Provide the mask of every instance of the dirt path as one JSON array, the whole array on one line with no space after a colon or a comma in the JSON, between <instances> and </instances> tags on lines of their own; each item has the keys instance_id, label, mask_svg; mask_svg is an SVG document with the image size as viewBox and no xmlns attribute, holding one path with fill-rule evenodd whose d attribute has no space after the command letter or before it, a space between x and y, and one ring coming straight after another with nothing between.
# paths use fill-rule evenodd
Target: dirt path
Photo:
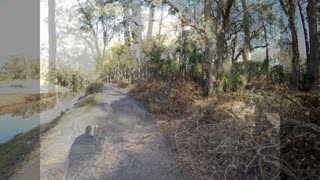
<instances>
[{"instance_id":1,"label":"dirt path","mask_svg":"<svg viewBox=\"0 0 320 180\"><path fill-rule=\"evenodd\" d=\"M40 158L40 171L34 167L39 167L39 158L36 158L25 165L12 179L24 179L28 178L33 179L39 174L41 179L50 179L54 180L61 179L85 179L92 180L96 179L115 180L163 180L188 179L178 170L177 165L171 152L168 140L161 131L151 115L146 110L144 106L139 102L126 95L125 91L107 85L102 93L98 95L101 102L90 108L78 108L66 114L56 127L47 133L42 139Z\"/></svg>"}]
</instances>

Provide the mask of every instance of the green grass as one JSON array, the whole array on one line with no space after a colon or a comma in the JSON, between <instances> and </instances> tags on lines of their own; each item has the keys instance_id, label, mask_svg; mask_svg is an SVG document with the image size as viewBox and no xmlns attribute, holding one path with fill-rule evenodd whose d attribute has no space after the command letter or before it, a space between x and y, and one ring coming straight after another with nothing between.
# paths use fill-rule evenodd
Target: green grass
<instances>
[{"instance_id":1,"label":"green grass","mask_svg":"<svg viewBox=\"0 0 320 180\"><path fill-rule=\"evenodd\" d=\"M86 95L97 93L101 92L103 88L104 84L103 86L103 83L98 82L94 82L94 83L89 84L86 89Z\"/></svg>"},{"instance_id":2,"label":"green grass","mask_svg":"<svg viewBox=\"0 0 320 180\"><path fill-rule=\"evenodd\" d=\"M0 179L6 179L14 173L26 162L32 157L37 154L39 154L40 140L41 135L56 125L61 117L59 117L51 122L44 124L33 129L29 131L18 135L8 142L0 145Z\"/></svg>"},{"instance_id":3,"label":"green grass","mask_svg":"<svg viewBox=\"0 0 320 180\"><path fill-rule=\"evenodd\" d=\"M33 157L38 154L39 156L40 144L40 137L50 130L52 128L56 126L63 117L65 115L61 115L61 116L50 122L39 126L27 132L18 135L8 142L0 145L0 180L8 179L12 175L18 170L22 167L22 165ZM97 103L95 96L91 95L79 103L75 108L87 108L91 107Z\"/></svg>"},{"instance_id":4,"label":"green grass","mask_svg":"<svg viewBox=\"0 0 320 180\"><path fill-rule=\"evenodd\" d=\"M97 104L97 101L95 96L91 95L90 95L84 99L77 104L76 105L75 107L77 108L86 106L89 107L93 106L93 105Z\"/></svg>"}]
</instances>

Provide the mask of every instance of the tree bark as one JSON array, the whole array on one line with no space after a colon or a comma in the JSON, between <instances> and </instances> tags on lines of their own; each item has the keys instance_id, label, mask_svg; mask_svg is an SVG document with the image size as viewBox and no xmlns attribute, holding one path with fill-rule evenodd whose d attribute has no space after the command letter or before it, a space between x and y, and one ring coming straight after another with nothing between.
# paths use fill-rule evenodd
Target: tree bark
<instances>
[{"instance_id":1,"label":"tree bark","mask_svg":"<svg viewBox=\"0 0 320 180\"><path fill-rule=\"evenodd\" d=\"M246 0L241 0L242 5L243 9L243 22L244 38L245 39L242 57L243 57L243 71L244 71L242 83L243 87L245 87L248 83L249 74L248 69L248 64L250 49L250 37L249 20L249 15L247 7Z\"/></svg>"},{"instance_id":2,"label":"tree bark","mask_svg":"<svg viewBox=\"0 0 320 180\"><path fill-rule=\"evenodd\" d=\"M55 13L55 9L56 7L55 0L48 0L48 23L49 29L48 27L49 39L49 72L53 72L56 68L56 30Z\"/></svg>"},{"instance_id":3,"label":"tree bark","mask_svg":"<svg viewBox=\"0 0 320 180\"><path fill-rule=\"evenodd\" d=\"M306 50L307 64L310 60L310 53L309 42L308 40L309 38L306 25L305 16L303 13L303 9L302 7L301 0L299 0L297 3L298 5L300 16L302 24L304 34L305 44Z\"/></svg>"},{"instance_id":4,"label":"tree bark","mask_svg":"<svg viewBox=\"0 0 320 180\"><path fill-rule=\"evenodd\" d=\"M154 13L154 6L152 2L150 2L149 8L149 12L148 27L146 38L146 40L148 40L152 38L153 29Z\"/></svg>"},{"instance_id":5,"label":"tree bark","mask_svg":"<svg viewBox=\"0 0 320 180\"><path fill-rule=\"evenodd\" d=\"M269 64L270 60L269 53L269 48L268 35L267 26L264 19L263 20L264 22L263 23L264 39L266 48L265 51L265 64L264 62L265 68L265 72L268 79L269 77Z\"/></svg>"},{"instance_id":6,"label":"tree bark","mask_svg":"<svg viewBox=\"0 0 320 180\"><path fill-rule=\"evenodd\" d=\"M292 63L291 82L292 86L294 89L298 89L299 88L300 70L300 62L299 58L300 58L298 43L298 38L297 31L295 11L296 7L296 1L288 1L289 5L289 13L288 11L289 16L289 20L290 28L292 39L292 54L293 52Z\"/></svg>"},{"instance_id":7,"label":"tree bark","mask_svg":"<svg viewBox=\"0 0 320 180\"><path fill-rule=\"evenodd\" d=\"M160 44L161 36L162 27L163 21L163 17L164 9L165 8L161 7L161 13L159 23L159 32L158 33L159 35L158 40Z\"/></svg>"},{"instance_id":8,"label":"tree bark","mask_svg":"<svg viewBox=\"0 0 320 180\"><path fill-rule=\"evenodd\" d=\"M311 76L312 84L312 88L316 88L318 84L319 72L319 64L318 60L319 56L318 47L318 42L317 23L317 8L316 1L314 0L308 0L308 7L307 9L308 13L309 27L309 31L310 51L309 60L307 63L307 68L309 76L310 78Z\"/></svg>"},{"instance_id":9,"label":"tree bark","mask_svg":"<svg viewBox=\"0 0 320 180\"><path fill-rule=\"evenodd\" d=\"M132 34L134 34L134 39L133 37L134 42L133 44L134 52L135 57L138 63L138 77L141 77L141 60L143 55L142 48L142 31L143 25L142 20L141 7L139 3L138 2L134 2L130 7L132 14L130 14L130 19L129 23Z\"/></svg>"},{"instance_id":10,"label":"tree bark","mask_svg":"<svg viewBox=\"0 0 320 180\"><path fill-rule=\"evenodd\" d=\"M205 67L206 71L206 86L208 95L212 95L214 92L214 83L215 79L214 75L212 71L212 65L214 54L214 42L215 36L213 32L213 26L212 28L213 23L212 6L212 1L210 0L205 0L204 18L205 22L205 35L206 33L205 42L205 57L206 63Z\"/></svg>"},{"instance_id":11,"label":"tree bark","mask_svg":"<svg viewBox=\"0 0 320 180\"><path fill-rule=\"evenodd\" d=\"M293 89L297 89L299 88L300 70L300 59L299 61L300 56L299 52L298 39L296 22L296 18L295 14L296 10L296 1L292 0L288 0L287 2L287 6L288 6L286 9L286 5L283 0L279 0L282 7L288 19L289 24L290 28L291 38L292 38L291 42L292 54L292 61L291 80L291 85Z\"/></svg>"},{"instance_id":12,"label":"tree bark","mask_svg":"<svg viewBox=\"0 0 320 180\"><path fill-rule=\"evenodd\" d=\"M228 0L225 4L224 1L218 1L217 13L217 17L215 21L215 28L217 37L216 42L217 57L215 61L214 70L214 75L217 80L221 80L221 74L223 71L223 60L226 59L226 38L227 28L230 22L230 18L231 8L234 4L234 0ZM222 83L217 81L218 85L217 90L221 92L223 90Z\"/></svg>"},{"instance_id":13,"label":"tree bark","mask_svg":"<svg viewBox=\"0 0 320 180\"><path fill-rule=\"evenodd\" d=\"M96 71L98 72L100 71L101 59L101 53L98 40L97 34L94 32L93 35L95 48L96 50Z\"/></svg>"}]
</instances>

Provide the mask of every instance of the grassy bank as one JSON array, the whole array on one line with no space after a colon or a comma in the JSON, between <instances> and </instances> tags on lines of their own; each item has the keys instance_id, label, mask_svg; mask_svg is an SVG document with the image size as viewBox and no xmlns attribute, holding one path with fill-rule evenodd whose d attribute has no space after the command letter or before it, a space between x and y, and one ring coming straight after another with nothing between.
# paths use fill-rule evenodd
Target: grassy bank
<instances>
[{"instance_id":1,"label":"grassy bank","mask_svg":"<svg viewBox=\"0 0 320 180\"><path fill-rule=\"evenodd\" d=\"M23 166L22 165L32 158L39 154L40 148L41 137L46 134L49 130L57 125L63 118L64 114L61 115L61 116L50 122L39 126L27 132L18 135L14 138L8 142L0 145L0 179L7 179ZM79 103L75 108L84 108L86 109L91 107L96 103L95 96L91 95Z\"/></svg>"}]
</instances>

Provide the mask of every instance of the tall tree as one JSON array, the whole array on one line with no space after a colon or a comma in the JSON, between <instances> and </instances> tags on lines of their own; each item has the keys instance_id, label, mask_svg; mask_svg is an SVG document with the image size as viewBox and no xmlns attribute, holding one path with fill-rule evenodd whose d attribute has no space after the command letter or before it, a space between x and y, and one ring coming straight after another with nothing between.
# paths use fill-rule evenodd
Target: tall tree
<instances>
[{"instance_id":1,"label":"tall tree","mask_svg":"<svg viewBox=\"0 0 320 180\"><path fill-rule=\"evenodd\" d=\"M146 38L147 40L151 39L153 31L154 14L154 5L152 1L150 2L149 3L149 11L148 24L148 28Z\"/></svg>"},{"instance_id":2,"label":"tall tree","mask_svg":"<svg viewBox=\"0 0 320 180\"><path fill-rule=\"evenodd\" d=\"M310 54L309 39L307 27L308 26L307 24L307 20L305 14L304 7L303 9L303 4L304 4L308 1L304 0L298 0L297 3L299 11L300 17L302 24L304 35L305 44L306 52L307 62L309 62L310 58L309 56Z\"/></svg>"},{"instance_id":3,"label":"tall tree","mask_svg":"<svg viewBox=\"0 0 320 180\"><path fill-rule=\"evenodd\" d=\"M135 48L131 51L134 52L135 57L138 63L138 76L141 77L141 62L143 54L142 53L142 33L143 29L142 16L141 11L142 11L140 2L136 0L135 0L128 4L124 4L125 7L126 5L129 11L129 16L127 20L131 30L131 34L133 43L133 48Z\"/></svg>"},{"instance_id":4,"label":"tall tree","mask_svg":"<svg viewBox=\"0 0 320 180\"><path fill-rule=\"evenodd\" d=\"M246 2L246 0L241 0L241 2L243 9L243 22L244 40L244 46L242 55L243 59L243 69L244 73L242 82L244 88L248 83L249 74L248 69L248 65L250 49L250 35L249 18L249 14Z\"/></svg>"},{"instance_id":5,"label":"tall tree","mask_svg":"<svg viewBox=\"0 0 320 180\"><path fill-rule=\"evenodd\" d=\"M292 61L291 80L291 84L294 89L298 89L299 87L300 67L300 56L298 42L297 24L296 21L296 4L297 4L295 0L279 0L279 1L284 12L288 20L289 25L291 34L291 44L292 54L292 58L291 63Z\"/></svg>"},{"instance_id":6,"label":"tall tree","mask_svg":"<svg viewBox=\"0 0 320 180\"><path fill-rule=\"evenodd\" d=\"M48 23L49 29L48 27L49 39L49 63L50 65L49 70L52 71L55 69L56 69L56 26L55 11L56 5L55 0L48 0Z\"/></svg>"},{"instance_id":7,"label":"tall tree","mask_svg":"<svg viewBox=\"0 0 320 180\"><path fill-rule=\"evenodd\" d=\"M235 1L235 0L218 1L204 0L202 4L198 1L192 1L194 5L202 7L200 15L197 16L195 12L193 13L193 17L189 18L183 14L175 4L168 0L164 1L177 13L180 19L181 23L185 26L189 26L195 29L202 35L205 42L205 59L206 85L206 90L209 95L214 93L216 85L219 80L219 75L222 70L222 61L224 56L225 50L225 37L227 28L229 25L230 12L231 8ZM215 59L215 64L213 67L213 62Z\"/></svg>"},{"instance_id":8,"label":"tall tree","mask_svg":"<svg viewBox=\"0 0 320 180\"><path fill-rule=\"evenodd\" d=\"M312 86L315 87L317 86L319 77L319 61L318 42L317 22L317 7L316 0L308 0L308 8L307 6L309 29L309 34L310 48L309 59L307 62L307 66L308 74L312 81Z\"/></svg>"},{"instance_id":9,"label":"tall tree","mask_svg":"<svg viewBox=\"0 0 320 180\"><path fill-rule=\"evenodd\" d=\"M107 1L85 0L78 0L78 6L77 10L81 26L81 30L89 35L89 41L93 41L93 46L90 47L94 50L96 62L96 72L100 72L102 65L103 60L105 60L105 51L107 45L113 37L117 24L115 23L118 12L116 9L119 7L115 6L107 6L114 1Z\"/></svg>"}]
</instances>

